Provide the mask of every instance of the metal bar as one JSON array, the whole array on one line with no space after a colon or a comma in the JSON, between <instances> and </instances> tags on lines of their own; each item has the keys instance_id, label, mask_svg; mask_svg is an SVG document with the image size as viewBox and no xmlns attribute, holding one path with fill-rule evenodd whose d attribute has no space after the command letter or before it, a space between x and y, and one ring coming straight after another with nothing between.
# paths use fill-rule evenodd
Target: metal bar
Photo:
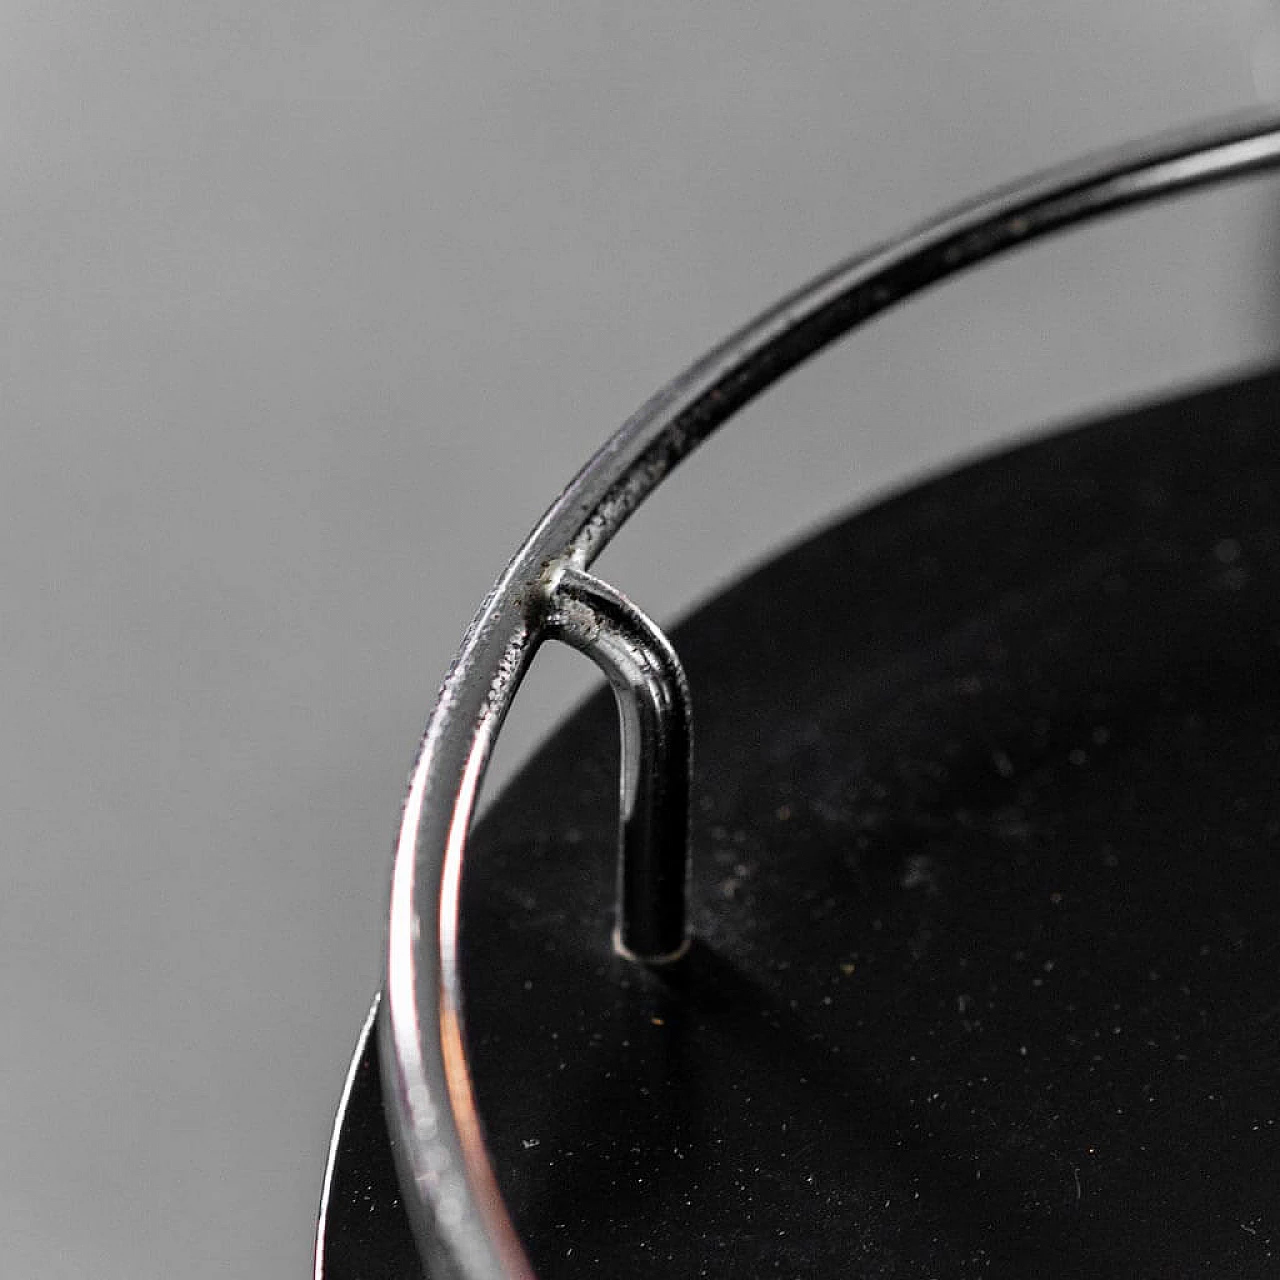
<instances>
[{"instance_id":1,"label":"metal bar","mask_svg":"<svg viewBox=\"0 0 1280 1280\"><path fill-rule=\"evenodd\" d=\"M497 1188L474 1099L465 1045L457 953L459 888L468 830L493 743L538 642L548 579L570 565L586 569L630 514L676 464L737 410L808 358L891 306L969 267L1068 227L1187 191L1280 168L1280 115L1273 113L1196 128L1070 164L1002 189L836 267L794 293L699 360L638 410L580 471L521 547L480 608L445 679L426 729L406 800L393 869L387 954L386 997L379 1019L386 1104L395 1133L405 1204L423 1253L439 1265L432 1273L470 1280L532 1280L533 1272Z\"/></svg>"},{"instance_id":2,"label":"metal bar","mask_svg":"<svg viewBox=\"0 0 1280 1280\"><path fill-rule=\"evenodd\" d=\"M692 714L688 684L678 656L660 629L622 594L586 572L570 567L562 571L551 592L545 633L588 655L603 670L615 694L621 730L616 924L613 939L620 954L649 965L664 965L681 958L689 944L686 903L690 871L689 803L692 756Z\"/></svg>"}]
</instances>

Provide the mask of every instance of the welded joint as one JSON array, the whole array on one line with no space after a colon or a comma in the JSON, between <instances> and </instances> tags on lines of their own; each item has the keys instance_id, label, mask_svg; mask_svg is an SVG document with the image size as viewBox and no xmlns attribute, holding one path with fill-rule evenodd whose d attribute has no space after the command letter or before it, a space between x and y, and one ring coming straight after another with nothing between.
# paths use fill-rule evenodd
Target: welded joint
<instances>
[{"instance_id":1,"label":"welded joint","mask_svg":"<svg viewBox=\"0 0 1280 1280\"><path fill-rule=\"evenodd\" d=\"M651 966L674 962L689 946L688 889L690 876L689 809L692 756L692 713L688 682L677 654L660 628L620 592L580 568L564 565L549 579L543 633L588 655L604 673L614 693L621 733L615 948L623 956Z\"/></svg>"}]
</instances>

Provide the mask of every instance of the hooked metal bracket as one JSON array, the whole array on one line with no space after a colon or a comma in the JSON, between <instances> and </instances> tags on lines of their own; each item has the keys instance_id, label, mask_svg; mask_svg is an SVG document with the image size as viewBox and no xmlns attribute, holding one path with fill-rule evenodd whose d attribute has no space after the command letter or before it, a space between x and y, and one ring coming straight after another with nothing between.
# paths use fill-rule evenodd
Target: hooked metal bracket
<instances>
[{"instance_id":1,"label":"hooked metal bracket","mask_svg":"<svg viewBox=\"0 0 1280 1280\"><path fill-rule=\"evenodd\" d=\"M621 593L583 570L565 566L553 582L545 624L546 634L588 655L604 673L615 695L621 730L617 902L614 944L620 955L650 965L670 964L688 949L687 889L690 875L689 806L692 759L692 712L688 682L677 654L660 628Z\"/></svg>"}]
</instances>

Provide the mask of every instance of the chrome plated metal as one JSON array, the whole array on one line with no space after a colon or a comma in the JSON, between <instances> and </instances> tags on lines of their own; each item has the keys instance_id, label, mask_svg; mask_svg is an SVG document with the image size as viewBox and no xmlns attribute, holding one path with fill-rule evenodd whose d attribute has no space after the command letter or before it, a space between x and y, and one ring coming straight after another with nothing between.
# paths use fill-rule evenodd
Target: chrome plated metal
<instances>
[{"instance_id":1,"label":"chrome plated metal","mask_svg":"<svg viewBox=\"0 0 1280 1280\"><path fill-rule=\"evenodd\" d=\"M379 1020L389 1117L397 1135L403 1195L430 1274L466 1280L533 1276L497 1189L474 1102L464 1040L457 954L459 889L468 830L494 739L554 610L551 592L566 572L585 570L640 502L676 464L740 407L809 357L891 305L970 266L1064 228L1181 192L1280 168L1280 117L1271 115L1213 125L1069 165L986 196L823 274L720 345L647 402L583 468L541 521L485 599L441 688L411 779L396 855L391 896L385 999Z\"/></svg>"},{"instance_id":2,"label":"chrome plated metal","mask_svg":"<svg viewBox=\"0 0 1280 1280\"><path fill-rule=\"evenodd\" d=\"M686 901L690 869L689 842L689 786L692 763L692 717L688 684L676 653L660 629L619 592L589 574L570 566L563 570L551 593L551 610L545 623L547 634L589 655L604 672L616 696L621 731L620 806L617 906L614 943L621 955L651 965L675 962L689 947Z\"/></svg>"}]
</instances>

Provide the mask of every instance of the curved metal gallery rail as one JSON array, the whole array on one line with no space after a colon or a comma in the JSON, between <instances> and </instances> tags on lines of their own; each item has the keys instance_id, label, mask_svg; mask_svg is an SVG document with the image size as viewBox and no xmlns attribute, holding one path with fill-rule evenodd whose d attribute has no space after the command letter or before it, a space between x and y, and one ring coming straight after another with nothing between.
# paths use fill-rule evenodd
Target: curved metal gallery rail
<instances>
[{"instance_id":1,"label":"curved metal gallery rail","mask_svg":"<svg viewBox=\"0 0 1280 1280\"><path fill-rule=\"evenodd\" d=\"M394 862L385 997L379 1017L385 1092L396 1142L404 1198L428 1274L462 1280L534 1276L497 1189L475 1107L463 1033L457 950L459 887L472 811L496 735L539 643L550 635L590 652L610 676L623 714L623 824L618 927L623 950L657 962L684 944L684 880L689 746L686 691L679 664L660 631L622 597L585 571L634 509L677 463L744 404L811 355L896 302L962 269L1060 229L1172 194L1280 167L1280 115L1216 124L1065 166L986 196L823 274L727 340L652 398L586 464L535 529L484 601L441 688L413 771Z\"/></svg>"}]
</instances>

